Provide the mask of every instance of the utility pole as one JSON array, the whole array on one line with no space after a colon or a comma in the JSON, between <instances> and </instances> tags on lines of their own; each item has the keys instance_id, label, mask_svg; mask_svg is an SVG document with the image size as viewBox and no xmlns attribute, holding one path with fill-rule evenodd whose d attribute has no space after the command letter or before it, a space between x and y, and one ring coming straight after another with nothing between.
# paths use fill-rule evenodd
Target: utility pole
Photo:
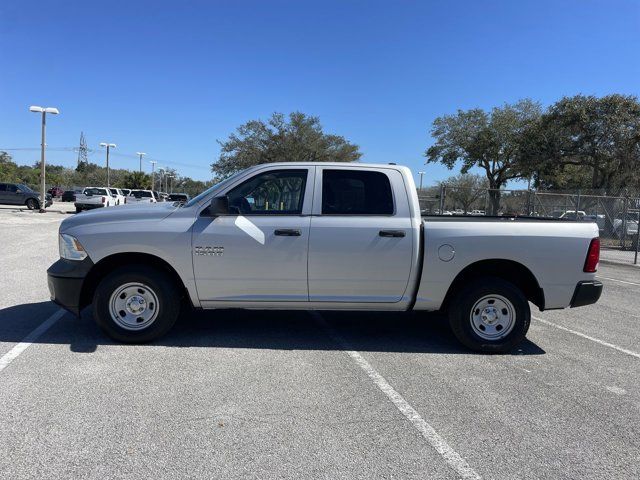
<instances>
[{"instance_id":1,"label":"utility pole","mask_svg":"<svg viewBox=\"0 0 640 480\"><path fill-rule=\"evenodd\" d=\"M419 171L421 172L418 172L420 176L420 184L419 188L420 192L422 191L423 179L423 175L426 173L423 171Z\"/></svg>"},{"instance_id":2,"label":"utility pole","mask_svg":"<svg viewBox=\"0 0 640 480\"><path fill-rule=\"evenodd\" d=\"M159 168L160 177L159 178L159 185L158 189L159 191L162 190L164 176L165 170L164 168Z\"/></svg>"},{"instance_id":3,"label":"utility pole","mask_svg":"<svg viewBox=\"0 0 640 480\"><path fill-rule=\"evenodd\" d=\"M151 165L152 165L151 180L151 190L154 190L154 173L156 161L150 161Z\"/></svg>"},{"instance_id":4,"label":"utility pole","mask_svg":"<svg viewBox=\"0 0 640 480\"><path fill-rule=\"evenodd\" d=\"M30 106L29 111L42 114L41 135L41 195L39 209L39 213L44 213L46 206L46 185L45 178L46 174L45 161L46 135L46 113L55 114L53 115L59 114L58 108L50 107Z\"/></svg>"},{"instance_id":5,"label":"utility pole","mask_svg":"<svg viewBox=\"0 0 640 480\"><path fill-rule=\"evenodd\" d=\"M109 158L110 148L116 148L116 144L102 142L100 145L102 147L106 147L106 158L107 180L107 188L111 187L110 186L110 175Z\"/></svg>"},{"instance_id":6,"label":"utility pole","mask_svg":"<svg viewBox=\"0 0 640 480\"><path fill-rule=\"evenodd\" d=\"M139 170L141 174L142 172L142 159L145 154L146 156L146 153L142 152L136 152L137 155L139 155Z\"/></svg>"}]
</instances>

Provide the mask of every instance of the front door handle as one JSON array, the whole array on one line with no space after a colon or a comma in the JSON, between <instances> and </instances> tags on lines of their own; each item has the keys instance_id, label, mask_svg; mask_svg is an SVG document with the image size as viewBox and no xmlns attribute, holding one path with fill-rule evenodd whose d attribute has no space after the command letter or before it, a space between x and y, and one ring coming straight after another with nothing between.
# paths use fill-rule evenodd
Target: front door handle
<instances>
[{"instance_id":1,"label":"front door handle","mask_svg":"<svg viewBox=\"0 0 640 480\"><path fill-rule=\"evenodd\" d=\"M379 236L382 237L396 237L400 238L401 237L405 237L405 232L401 230L383 230L379 231Z\"/></svg>"},{"instance_id":2,"label":"front door handle","mask_svg":"<svg viewBox=\"0 0 640 480\"><path fill-rule=\"evenodd\" d=\"M300 230L296 229L276 229L274 233L277 236L301 236L301 234Z\"/></svg>"}]
</instances>

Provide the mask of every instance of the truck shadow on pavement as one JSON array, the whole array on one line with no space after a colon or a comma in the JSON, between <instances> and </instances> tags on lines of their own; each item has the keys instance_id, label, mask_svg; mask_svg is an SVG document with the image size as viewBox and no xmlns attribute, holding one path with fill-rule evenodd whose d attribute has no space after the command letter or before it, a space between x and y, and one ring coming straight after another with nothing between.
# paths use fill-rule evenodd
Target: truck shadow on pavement
<instances>
[{"instance_id":1,"label":"truck shadow on pavement","mask_svg":"<svg viewBox=\"0 0 640 480\"><path fill-rule=\"evenodd\" d=\"M346 341L348 348L359 351L440 354L468 354L473 353L460 345L450 330L445 317L439 314L380 312L320 312L329 329L306 311L236 310L195 311L186 310L171 331L166 336L146 346L221 348L242 348L288 350L341 350L345 348L334 339L336 334ZM67 313L32 343L69 345L71 350L78 353L92 353L102 345L116 345L95 325L90 308L87 308L79 319ZM30 332L41 324L59 308L51 302L41 302L12 306L0 310L0 342L15 343L23 341ZM546 352L530 340L526 340L512 351L510 355L540 355Z\"/></svg>"}]
</instances>

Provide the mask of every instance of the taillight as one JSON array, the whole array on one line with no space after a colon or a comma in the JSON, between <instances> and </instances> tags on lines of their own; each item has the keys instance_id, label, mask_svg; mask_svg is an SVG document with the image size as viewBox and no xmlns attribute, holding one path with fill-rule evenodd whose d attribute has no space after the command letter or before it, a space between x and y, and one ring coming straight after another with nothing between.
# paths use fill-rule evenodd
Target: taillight
<instances>
[{"instance_id":1,"label":"taillight","mask_svg":"<svg viewBox=\"0 0 640 480\"><path fill-rule=\"evenodd\" d=\"M103 197L105 196L101 197L101 200L104 205L105 201L105 197Z\"/></svg>"},{"instance_id":2,"label":"taillight","mask_svg":"<svg viewBox=\"0 0 640 480\"><path fill-rule=\"evenodd\" d=\"M583 271L587 273L595 273L598 267L600 252L600 242L599 238L593 238L590 243L585 262L584 266Z\"/></svg>"}]
</instances>

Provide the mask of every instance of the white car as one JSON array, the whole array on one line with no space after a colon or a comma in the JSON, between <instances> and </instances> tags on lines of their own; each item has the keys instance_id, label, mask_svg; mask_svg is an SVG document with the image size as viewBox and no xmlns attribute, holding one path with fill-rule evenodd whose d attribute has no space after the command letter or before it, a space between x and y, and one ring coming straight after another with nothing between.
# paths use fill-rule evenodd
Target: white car
<instances>
[{"instance_id":1,"label":"white car","mask_svg":"<svg viewBox=\"0 0 640 480\"><path fill-rule=\"evenodd\" d=\"M127 198L127 203L157 203L158 199L154 191L148 190L131 190L131 192Z\"/></svg>"},{"instance_id":2,"label":"white car","mask_svg":"<svg viewBox=\"0 0 640 480\"><path fill-rule=\"evenodd\" d=\"M76 213L79 213L84 210L114 206L116 205L116 198L111 193L109 189L105 187L86 187L81 194L76 195L76 200L74 204L76 209Z\"/></svg>"},{"instance_id":3,"label":"white car","mask_svg":"<svg viewBox=\"0 0 640 480\"><path fill-rule=\"evenodd\" d=\"M117 188L109 188L110 192L115 199L116 201L116 205L121 205L126 203L126 197L124 193L121 189Z\"/></svg>"}]
</instances>

